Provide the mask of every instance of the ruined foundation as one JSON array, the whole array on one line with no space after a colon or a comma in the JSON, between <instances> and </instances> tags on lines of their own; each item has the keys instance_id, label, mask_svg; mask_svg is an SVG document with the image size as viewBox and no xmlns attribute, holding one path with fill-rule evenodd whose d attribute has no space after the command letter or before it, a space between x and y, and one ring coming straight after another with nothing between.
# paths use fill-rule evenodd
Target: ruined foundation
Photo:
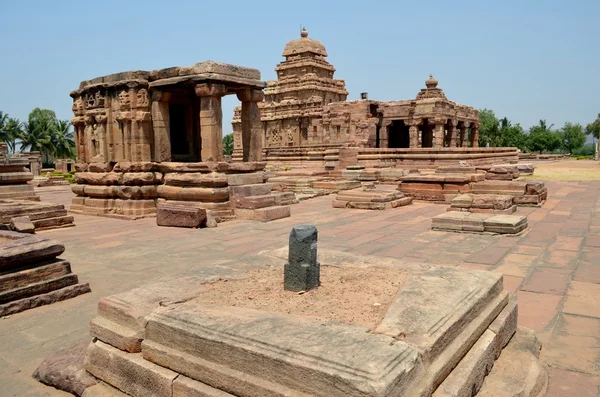
<instances>
[{"instance_id":1,"label":"ruined foundation","mask_svg":"<svg viewBox=\"0 0 600 397\"><path fill-rule=\"evenodd\" d=\"M362 302L373 310L382 310L382 314L371 330L356 324L319 319L306 312L295 315L281 313L263 306L260 310L222 305L212 285L202 286L201 276L188 276L158 283L102 299L90 328L95 340L89 345L84 366L92 375L130 396L164 396L217 395L242 397L295 395L300 396L443 396L474 395L478 391L489 393L489 384L503 383L502 375L485 379L503 350L511 354L510 342L516 330L517 301L502 290L502 275L488 272L408 264L389 258L365 257L321 250L321 266L333 266L352 273L353 265L365 270L383 268L407 275L396 286L397 292L389 305L380 307L370 302ZM520 371L524 374L537 373L534 384L518 382L519 395L536 396L545 381L545 374L537 362L536 351L532 352ZM287 257L287 248L246 260L282 269L283 259ZM294 299L310 299L292 292ZM306 294L319 294L318 289ZM247 284L250 289L261 287Z\"/></svg>"},{"instance_id":2,"label":"ruined foundation","mask_svg":"<svg viewBox=\"0 0 600 397\"><path fill-rule=\"evenodd\" d=\"M88 284L79 283L77 275L72 273L70 263L57 257L64 252L65 247L58 242L37 236L6 231L0 231L0 317L44 305L71 298L91 291Z\"/></svg>"},{"instance_id":3,"label":"ruined foundation","mask_svg":"<svg viewBox=\"0 0 600 397\"><path fill-rule=\"evenodd\" d=\"M0 199L0 224L10 225L13 218L25 216L29 217L34 226L36 231L46 230L60 228L70 227L75 226L73 216L67 214L67 211L63 205L48 203L33 202L28 200L18 200Z\"/></svg>"}]
</instances>

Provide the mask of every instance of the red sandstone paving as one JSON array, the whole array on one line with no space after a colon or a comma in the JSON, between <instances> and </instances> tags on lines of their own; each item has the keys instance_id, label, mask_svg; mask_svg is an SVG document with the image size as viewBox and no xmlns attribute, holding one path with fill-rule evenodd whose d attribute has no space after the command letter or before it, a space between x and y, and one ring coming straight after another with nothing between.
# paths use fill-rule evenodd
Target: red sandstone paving
<instances>
[{"instance_id":1,"label":"red sandstone paving","mask_svg":"<svg viewBox=\"0 0 600 397\"><path fill-rule=\"evenodd\" d=\"M544 397L597 397L599 385L597 377L592 376L576 372L553 368L548 369L549 382L548 389Z\"/></svg>"},{"instance_id":2,"label":"red sandstone paving","mask_svg":"<svg viewBox=\"0 0 600 397\"><path fill-rule=\"evenodd\" d=\"M66 396L66 394L42 386L30 378L30 374L46 355L86 337L88 325L100 297L127 290L155 279L201 266L208 272L239 271L231 260L265 250L286 246L291 227L296 224L315 223L319 230L319 247L356 253L396 257L411 263L428 263L436 265L457 265L463 268L504 272L504 290L516 292L519 303L519 324L535 329L544 343L542 358L549 365L550 386L547 396L598 396L598 373L600 329L600 182L549 182L548 186L550 198L542 208L520 208L518 214L528 214L530 230L520 237L510 237L430 231L431 217L446 211L446 206L420 202L393 210L375 211L332 209L330 196L320 197L292 206L292 217L268 223L237 221L220 224L218 228L197 230L156 227L154 218L130 222L106 218L75 215L76 227L40 233L64 242L68 248L63 257L70 261L82 280L91 282L92 293L67 301L18 314L0 321L0 384L8 395ZM72 195L66 187L42 189L42 200L69 205Z\"/></svg>"}]
</instances>

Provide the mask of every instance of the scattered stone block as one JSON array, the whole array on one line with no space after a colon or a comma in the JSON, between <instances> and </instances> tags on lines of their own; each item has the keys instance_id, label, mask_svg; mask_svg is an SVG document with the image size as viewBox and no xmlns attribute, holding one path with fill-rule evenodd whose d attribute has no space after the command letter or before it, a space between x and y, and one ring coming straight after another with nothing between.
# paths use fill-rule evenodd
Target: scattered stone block
<instances>
[{"instance_id":1,"label":"scattered stone block","mask_svg":"<svg viewBox=\"0 0 600 397\"><path fill-rule=\"evenodd\" d=\"M509 195L495 195L481 194L477 195L469 194L463 194L452 199L451 205L448 209L448 211L463 211L477 213L512 214L518 209L514 203L514 197Z\"/></svg>"},{"instance_id":2,"label":"scattered stone block","mask_svg":"<svg viewBox=\"0 0 600 397\"><path fill-rule=\"evenodd\" d=\"M293 228L290 234L289 241L289 247L288 262L285 266L284 271L284 289L288 291L307 291L311 289L316 288L320 285L320 265L317 258L317 241L318 233L316 227L311 225L301 225Z\"/></svg>"},{"instance_id":3,"label":"scattered stone block","mask_svg":"<svg viewBox=\"0 0 600 397\"><path fill-rule=\"evenodd\" d=\"M454 231L485 232L501 234L517 234L527 228L527 216L503 215L497 215L489 213L474 213L463 211L449 211L445 213L437 216L432 219L432 229L437 230Z\"/></svg>"},{"instance_id":4,"label":"scattered stone block","mask_svg":"<svg viewBox=\"0 0 600 397\"><path fill-rule=\"evenodd\" d=\"M403 192L395 191L381 190L376 188L374 184L357 189L347 190L339 193L332 202L332 207L337 208L368 209L371 210L384 210L387 208L395 208L412 203L412 197L406 196Z\"/></svg>"},{"instance_id":5,"label":"scattered stone block","mask_svg":"<svg viewBox=\"0 0 600 397\"><path fill-rule=\"evenodd\" d=\"M206 227L209 228L213 228L218 226L218 222L220 221L218 215L216 215L214 211L208 210L206 212Z\"/></svg>"},{"instance_id":6,"label":"scattered stone block","mask_svg":"<svg viewBox=\"0 0 600 397\"><path fill-rule=\"evenodd\" d=\"M520 163L516 165L518 170L521 175L533 175L535 167L534 166L532 163Z\"/></svg>"},{"instance_id":7,"label":"scattered stone block","mask_svg":"<svg viewBox=\"0 0 600 397\"><path fill-rule=\"evenodd\" d=\"M291 215L291 210L290 206L274 206L252 210L254 213L254 218L252 219L262 222L267 222L283 218L290 217Z\"/></svg>"},{"instance_id":8,"label":"scattered stone block","mask_svg":"<svg viewBox=\"0 0 600 397\"><path fill-rule=\"evenodd\" d=\"M55 388L81 397L86 389L97 384L97 380L84 370L84 360L89 341L85 341L74 345L46 358L37 368L32 375L35 379L45 384Z\"/></svg>"},{"instance_id":9,"label":"scattered stone block","mask_svg":"<svg viewBox=\"0 0 600 397\"><path fill-rule=\"evenodd\" d=\"M10 225L11 229L17 232L23 233L27 233L31 234L35 233L35 227L28 216L22 216L16 217L11 219Z\"/></svg>"},{"instance_id":10,"label":"scattered stone block","mask_svg":"<svg viewBox=\"0 0 600 397\"><path fill-rule=\"evenodd\" d=\"M157 225L160 226L198 228L205 224L207 219L206 209L194 207L169 204L167 203L159 203L157 206Z\"/></svg>"}]
</instances>

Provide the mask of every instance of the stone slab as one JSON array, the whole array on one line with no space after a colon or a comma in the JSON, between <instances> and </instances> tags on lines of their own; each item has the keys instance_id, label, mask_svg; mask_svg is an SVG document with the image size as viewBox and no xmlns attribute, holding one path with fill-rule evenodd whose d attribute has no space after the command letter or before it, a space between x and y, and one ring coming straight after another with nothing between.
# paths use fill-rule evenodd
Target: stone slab
<instances>
[{"instance_id":1,"label":"stone slab","mask_svg":"<svg viewBox=\"0 0 600 397\"><path fill-rule=\"evenodd\" d=\"M0 305L0 317L16 313L33 308L73 298L82 294L91 292L90 285L86 283L84 284L77 284L68 286L60 289L26 298L21 299Z\"/></svg>"},{"instance_id":2,"label":"stone slab","mask_svg":"<svg viewBox=\"0 0 600 397\"><path fill-rule=\"evenodd\" d=\"M84 358L90 341L84 341L64 349L46 358L37 368L32 375L36 380L60 390L80 396L83 394L86 389L97 384L96 380L88 373L84 370Z\"/></svg>"},{"instance_id":3,"label":"stone slab","mask_svg":"<svg viewBox=\"0 0 600 397\"><path fill-rule=\"evenodd\" d=\"M283 218L290 217L291 215L291 206L271 206L273 207L262 208L253 210L254 212L254 220L262 222L267 222Z\"/></svg>"},{"instance_id":4,"label":"stone slab","mask_svg":"<svg viewBox=\"0 0 600 397\"><path fill-rule=\"evenodd\" d=\"M228 390L233 394L242 397L260 395L268 396L285 395L286 390L293 390L315 396L401 395L420 365L418 352L402 342L391 343L394 339L385 335L369 334L365 328L331 323L325 324L321 321L233 307L211 309L189 302L169 311L154 312L149 318L142 350L145 359L217 388ZM228 355L216 354L216 346L225 343L228 347ZM277 329L277 332L265 332L266 329ZM237 379L239 372L250 376L241 376ZM350 370L359 367L361 371Z\"/></svg>"},{"instance_id":5,"label":"stone slab","mask_svg":"<svg viewBox=\"0 0 600 397\"><path fill-rule=\"evenodd\" d=\"M173 383L173 397L235 397L235 396L226 392L219 390L200 382L194 380L180 374Z\"/></svg>"},{"instance_id":6,"label":"stone slab","mask_svg":"<svg viewBox=\"0 0 600 397\"><path fill-rule=\"evenodd\" d=\"M26 267L14 272L5 273L0 275L0 293L7 291L24 287L31 284L37 283L44 280L57 278L71 273L71 268L69 262L58 259L51 260L38 263L33 267Z\"/></svg>"},{"instance_id":7,"label":"stone slab","mask_svg":"<svg viewBox=\"0 0 600 397\"><path fill-rule=\"evenodd\" d=\"M89 344L85 358L85 369L93 375L122 391L133 396L143 396L172 397L172 384L178 374L170 370L143 359L140 353L127 353L106 344L98 340Z\"/></svg>"},{"instance_id":8,"label":"stone slab","mask_svg":"<svg viewBox=\"0 0 600 397\"><path fill-rule=\"evenodd\" d=\"M198 228L205 224L207 219L206 210L201 208L184 206L165 203L159 203L157 206L157 214L156 221L158 226L179 227L194 228Z\"/></svg>"},{"instance_id":9,"label":"stone slab","mask_svg":"<svg viewBox=\"0 0 600 397\"><path fill-rule=\"evenodd\" d=\"M11 219L10 225L11 229L17 232L23 233L27 233L31 234L35 233L35 227L31 220L28 216L20 216Z\"/></svg>"}]
</instances>

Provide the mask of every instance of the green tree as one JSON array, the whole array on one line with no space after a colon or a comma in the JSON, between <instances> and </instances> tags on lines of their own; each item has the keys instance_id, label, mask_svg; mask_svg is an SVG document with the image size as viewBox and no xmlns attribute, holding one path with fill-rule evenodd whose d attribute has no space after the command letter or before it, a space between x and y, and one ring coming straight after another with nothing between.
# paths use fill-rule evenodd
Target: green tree
<instances>
[{"instance_id":1,"label":"green tree","mask_svg":"<svg viewBox=\"0 0 600 397\"><path fill-rule=\"evenodd\" d=\"M75 146L74 135L71 129L71 123L67 120L56 120L51 136L51 140L53 151L53 156L60 159L75 158Z\"/></svg>"},{"instance_id":2,"label":"green tree","mask_svg":"<svg viewBox=\"0 0 600 397\"><path fill-rule=\"evenodd\" d=\"M11 153L14 153L16 150L16 143L17 139L20 139L23 133L23 127L24 127L22 122L16 118L9 118L7 124L6 122L5 131L3 134L3 138L7 144L8 147Z\"/></svg>"},{"instance_id":3,"label":"green tree","mask_svg":"<svg viewBox=\"0 0 600 397\"><path fill-rule=\"evenodd\" d=\"M584 144L586 139L583 127L579 123L573 124L567 121L560 132L561 138L561 146L571 154L573 153L573 150L581 148Z\"/></svg>"},{"instance_id":4,"label":"green tree","mask_svg":"<svg viewBox=\"0 0 600 397\"><path fill-rule=\"evenodd\" d=\"M512 125L510 121L506 117L500 120L499 135L500 144L497 146L506 147L516 147L524 151L527 149L527 137L523 128L518 124Z\"/></svg>"},{"instance_id":5,"label":"green tree","mask_svg":"<svg viewBox=\"0 0 600 397\"><path fill-rule=\"evenodd\" d=\"M39 151L42 153L43 162L48 163L50 153L54 152L54 148L52 145L52 136L54 129L54 121L45 117L38 117L35 115L30 114L28 121L25 125L22 134L20 138L21 142L20 150Z\"/></svg>"},{"instance_id":6,"label":"green tree","mask_svg":"<svg viewBox=\"0 0 600 397\"><path fill-rule=\"evenodd\" d=\"M539 152L540 154L544 151L552 152L561 146L562 142L560 134L552 130L552 125L548 126L545 120L540 120L539 125L531 127L527 141L527 146L533 151Z\"/></svg>"},{"instance_id":7,"label":"green tree","mask_svg":"<svg viewBox=\"0 0 600 397\"><path fill-rule=\"evenodd\" d=\"M499 146L500 142L500 133L499 129L500 123L495 114L492 110L488 109L483 109L479 111L479 119L480 123L479 134L479 143L480 147L485 147L489 145L491 147Z\"/></svg>"},{"instance_id":8,"label":"green tree","mask_svg":"<svg viewBox=\"0 0 600 397\"><path fill-rule=\"evenodd\" d=\"M223 149L224 155L232 155L234 147L233 142L233 133L226 135L223 138Z\"/></svg>"},{"instance_id":9,"label":"green tree","mask_svg":"<svg viewBox=\"0 0 600 397\"><path fill-rule=\"evenodd\" d=\"M600 141L599 137L600 133L600 113L599 113L595 120L591 123L589 123L586 127L585 133L588 135L592 135L596 140L596 147L595 151L597 154L600 150Z\"/></svg>"}]
</instances>

